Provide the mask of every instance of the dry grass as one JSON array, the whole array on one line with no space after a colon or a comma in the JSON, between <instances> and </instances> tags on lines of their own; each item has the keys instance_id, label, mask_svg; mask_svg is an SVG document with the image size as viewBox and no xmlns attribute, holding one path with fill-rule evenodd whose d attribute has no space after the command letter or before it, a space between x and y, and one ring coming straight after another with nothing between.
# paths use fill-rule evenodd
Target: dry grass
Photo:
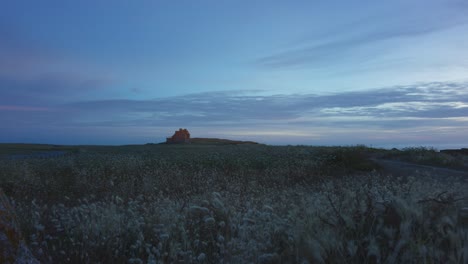
<instances>
[{"instance_id":1,"label":"dry grass","mask_svg":"<svg viewBox=\"0 0 468 264\"><path fill-rule=\"evenodd\" d=\"M468 180L456 178L439 180L429 175L399 178L373 172L373 164L366 161L365 153L370 150L363 147L334 148L253 146L158 146L88 149L79 154L53 159L32 159L1 162L0 167L0 185L14 202L28 244L35 256L43 263L309 263L466 263L468 256L468 230L458 216L460 208L467 205L463 197L467 195Z\"/></svg>"}]
</instances>

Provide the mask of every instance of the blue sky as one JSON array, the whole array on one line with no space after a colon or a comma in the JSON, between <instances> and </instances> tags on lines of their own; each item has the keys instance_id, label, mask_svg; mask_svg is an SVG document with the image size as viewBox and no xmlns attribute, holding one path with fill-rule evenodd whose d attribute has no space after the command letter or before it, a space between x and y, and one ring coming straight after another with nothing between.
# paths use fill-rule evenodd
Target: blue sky
<instances>
[{"instance_id":1,"label":"blue sky","mask_svg":"<svg viewBox=\"0 0 468 264\"><path fill-rule=\"evenodd\" d=\"M365 144L385 147L416 145L442 147L468 147L468 47L468 3L462 0L362 1L105 1L19 1L2 2L0 11L0 142L26 142L68 144L117 144L159 142L180 127L187 127L194 136L254 140L271 144L293 144L336 145Z\"/></svg>"}]
</instances>

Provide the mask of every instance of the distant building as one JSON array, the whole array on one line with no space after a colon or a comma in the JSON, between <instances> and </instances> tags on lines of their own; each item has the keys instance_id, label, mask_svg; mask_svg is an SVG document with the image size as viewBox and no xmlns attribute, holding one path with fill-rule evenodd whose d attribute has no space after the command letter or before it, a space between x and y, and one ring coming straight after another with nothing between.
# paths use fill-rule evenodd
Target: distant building
<instances>
[{"instance_id":1,"label":"distant building","mask_svg":"<svg viewBox=\"0 0 468 264\"><path fill-rule=\"evenodd\" d=\"M166 143L190 143L190 134L187 129L183 129L181 128L177 131L175 131L174 135L171 137L166 139Z\"/></svg>"}]
</instances>

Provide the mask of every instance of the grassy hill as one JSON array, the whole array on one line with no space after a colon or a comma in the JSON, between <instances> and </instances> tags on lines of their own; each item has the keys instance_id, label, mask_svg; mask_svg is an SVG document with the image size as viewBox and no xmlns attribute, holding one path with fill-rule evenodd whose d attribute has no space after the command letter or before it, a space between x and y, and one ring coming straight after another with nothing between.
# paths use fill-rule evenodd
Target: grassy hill
<instances>
[{"instance_id":1,"label":"grassy hill","mask_svg":"<svg viewBox=\"0 0 468 264\"><path fill-rule=\"evenodd\" d=\"M191 140L191 144L200 144L219 145L228 145L247 144L259 144L259 143L251 141L242 141L225 139L213 138L192 138Z\"/></svg>"},{"instance_id":2,"label":"grassy hill","mask_svg":"<svg viewBox=\"0 0 468 264\"><path fill-rule=\"evenodd\" d=\"M191 138L190 140L190 144L193 145L236 145L247 144L260 145L259 143L252 141L246 141L234 140L215 138ZM178 145L187 145L187 143L171 143L169 144L165 142L163 142L159 144Z\"/></svg>"}]
</instances>

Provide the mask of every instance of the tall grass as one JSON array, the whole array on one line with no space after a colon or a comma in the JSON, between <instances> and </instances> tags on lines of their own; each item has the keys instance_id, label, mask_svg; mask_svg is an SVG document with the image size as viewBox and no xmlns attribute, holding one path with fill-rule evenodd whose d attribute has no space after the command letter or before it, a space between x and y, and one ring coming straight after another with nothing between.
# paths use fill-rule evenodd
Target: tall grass
<instances>
[{"instance_id":1,"label":"tall grass","mask_svg":"<svg viewBox=\"0 0 468 264\"><path fill-rule=\"evenodd\" d=\"M427 165L445 167L456 169L468 169L468 156L464 155L452 155L445 153L440 152L434 148L426 147L408 147L401 150L394 149L386 152L383 155L388 158L398 159L402 161L406 161L420 164Z\"/></svg>"},{"instance_id":2,"label":"tall grass","mask_svg":"<svg viewBox=\"0 0 468 264\"><path fill-rule=\"evenodd\" d=\"M147 146L142 149L117 149L102 151L89 151L58 159L7 161L0 163L0 185L14 202L23 232L35 257L43 263L351 263L465 263L468 259L468 231L460 210L466 205L468 179L438 179L433 175L415 174L401 179L374 171L374 165L366 160L366 149L362 147L335 148L291 147L257 146L225 146L209 147L173 146Z\"/></svg>"}]
</instances>

